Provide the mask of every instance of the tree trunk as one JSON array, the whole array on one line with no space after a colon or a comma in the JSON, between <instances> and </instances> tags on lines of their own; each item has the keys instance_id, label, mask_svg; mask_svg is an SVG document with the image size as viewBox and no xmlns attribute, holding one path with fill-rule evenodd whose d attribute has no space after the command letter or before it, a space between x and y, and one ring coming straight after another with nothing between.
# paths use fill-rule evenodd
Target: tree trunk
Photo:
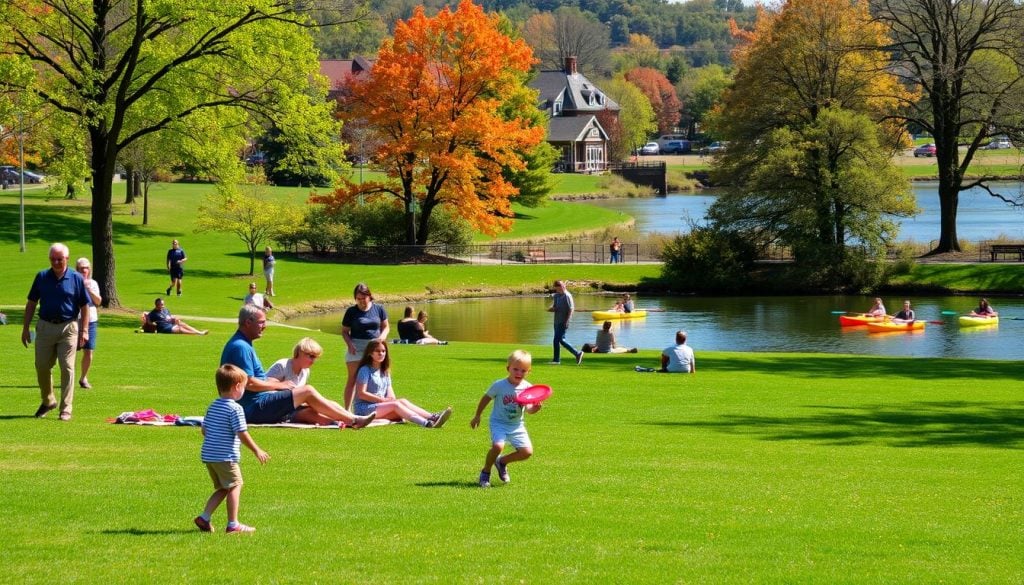
<instances>
[{"instance_id":1,"label":"tree trunk","mask_svg":"<svg viewBox=\"0 0 1024 585\"><path fill-rule=\"evenodd\" d=\"M143 192L143 225L148 225L148 200L149 186L149 182L147 181L144 187Z\"/></svg>"},{"instance_id":2,"label":"tree trunk","mask_svg":"<svg viewBox=\"0 0 1024 585\"><path fill-rule=\"evenodd\" d=\"M93 265L94 277L98 284L103 301L102 306L108 308L116 308L121 306L117 293L112 220L112 184L116 157L116 153L109 152L112 148L107 134L101 130L90 129L92 181L92 193L91 228Z\"/></svg>"},{"instance_id":3,"label":"tree trunk","mask_svg":"<svg viewBox=\"0 0 1024 585\"><path fill-rule=\"evenodd\" d=\"M126 166L125 171L125 190L126 188L125 197L125 204L129 204L133 203L136 193L135 185L136 177L132 166Z\"/></svg>"},{"instance_id":4,"label":"tree trunk","mask_svg":"<svg viewBox=\"0 0 1024 585\"><path fill-rule=\"evenodd\" d=\"M957 233L957 221L959 190L959 182L951 184L945 184L940 180L939 190L940 208L940 238L937 247L927 254L932 255L947 252L960 251Z\"/></svg>"},{"instance_id":5,"label":"tree trunk","mask_svg":"<svg viewBox=\"0 0 1024 585\"><path fill-rule=\"evenodd\" d=\"M254 274L255 259L256 253L256 246L254 245L249 247L250 259L250 265L249 276L253 276Z\"/></svg>"}]
</instances>

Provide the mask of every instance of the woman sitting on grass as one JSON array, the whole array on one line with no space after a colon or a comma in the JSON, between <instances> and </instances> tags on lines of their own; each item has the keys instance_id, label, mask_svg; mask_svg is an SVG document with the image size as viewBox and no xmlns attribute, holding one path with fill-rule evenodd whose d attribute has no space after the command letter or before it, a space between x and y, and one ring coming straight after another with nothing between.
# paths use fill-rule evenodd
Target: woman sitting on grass
<instances>
[{"instance_id":1,"label":"woman sitting on grass","mask_svg":"<svg viewBox=\"0 0 1024 585\"><path fill-rule=\"evenodd\" d=\"M394 421L404 420L428 428L441 428L451 415L452 410L450 406L439 412L431 413L403 398L396 398L390 376L390 357L386 341L374 340L369 342L358 365L355 386L354 412L358 415L369 415L375 413L377 417Z\"/></svg>"}]
</instances>

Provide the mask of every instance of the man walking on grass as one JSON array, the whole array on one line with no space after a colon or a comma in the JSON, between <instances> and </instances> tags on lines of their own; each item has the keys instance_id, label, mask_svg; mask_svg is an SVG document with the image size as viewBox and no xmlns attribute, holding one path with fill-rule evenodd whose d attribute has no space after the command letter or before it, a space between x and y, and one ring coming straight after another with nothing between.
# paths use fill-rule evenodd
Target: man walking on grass
<instances>
[{"instance_id":1,"label":"man walking on grass","mask_svg":"<svg viewBox=\"0 0 1024 585\"><path fill-rule=\"evenodd\" d=\"M35 413L36 418L42 417L58 406L53 392L52 369L55 363L59 364L61 375L60 421L71 420L74 394L75 370L75 357L77 348L85 345L88 339L88 294L83 277L78 272L68 269L69 248L61 243L53 243L49 250L50 268L37 273L28 294L23 323L22 342L26 348L33 341L29 329L37 304L40 308L35 330L35 365L42 402Z\"/></svg>"},{"instance_id":2,"label":"man walking on grass","mask_svg":"<svg viewBox=\"0 0 1024 585\"><path fill-rule=\"evenodd\" d=\"M557 280L554 284L555 291L552 305L547 310L554 313L554 324L553 357L552 364L560 364L560 349L564 346L574 357L578 366L583 361L583 352L577 350L564 339L572 316L574 312L574 304L572 295L567 290L563 281Z\"/></svg>"}]
</instances>

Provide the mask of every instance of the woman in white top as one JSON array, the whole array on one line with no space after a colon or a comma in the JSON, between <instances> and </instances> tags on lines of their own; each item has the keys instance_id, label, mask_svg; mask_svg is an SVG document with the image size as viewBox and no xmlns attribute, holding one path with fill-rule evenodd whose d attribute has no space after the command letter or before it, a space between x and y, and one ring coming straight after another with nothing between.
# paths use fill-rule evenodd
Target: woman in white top
<instances>
[{"instance_id":1,"label":"woman in white top","mask_svg":"<svg viewBox=\"0 0 1024 585\"><path fill-rule=\"evenodd\" d=\"M98 284L91 276L91 265L88 258L83 257L76 260L76 271L81 274L85 282L85 286L90 300L88 308L89 314L89 338L84 346L80 348L83 353L79 384L81 388L88 389L93 388L87 378L93 358L94 351L96 347L96 339L98 320L97 306L102 303L102 299Z\"/></svg>"},{"instance_id":2,"label":"woman in white top","mask_svg":"<svg viewBox=\"0 0 1024 585\"><path fill-rule=\"evenodd\" d=\"M286 422L326 425L334 421L350 425L354 428L361 428L373 421L374 415L360 417L343 408L340 404L323 396L313 387L308 384L310 369L316 360L322 355L323 349L314 339L307 337L300 340L293 348L293 357L278 360L266 372L266 377L282 381L289 381L294 383L293 397L300 399L290 414L285 417Z\"/></svg>"}]
</instances>

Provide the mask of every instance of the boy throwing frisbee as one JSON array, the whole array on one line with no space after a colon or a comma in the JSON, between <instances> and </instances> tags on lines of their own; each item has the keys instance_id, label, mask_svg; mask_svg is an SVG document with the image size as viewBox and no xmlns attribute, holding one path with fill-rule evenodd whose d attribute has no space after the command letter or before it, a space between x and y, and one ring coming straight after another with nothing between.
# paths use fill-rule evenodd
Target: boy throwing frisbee
<instances>
[{"instance_id":1,"label":"boy throwing frisbee","mask_svg":"<svg viewBox=\"0 0 1024 585\"><path fill-rule=\"evenodd\" d=\"M497 470L498 476L505 484L510 482L507 466L511 463L528 459L533 453L532 445L524 423L524 412L532 414L540 410L541 404L520 405L516 401L518 392L532 386L525 378L532 366L532 355L522 350L516 350L508 357L507 366L508 376L493 383L480 400L470 426L475 429L479 425L482 412L493 399L494 404L489 421L489 425L492 445L485 458L485 464L479 475L479 485L485 488L490 487L490 475L492 464ZM512 444L516 451L501 457L506 441Z\"/></svg>"}]
</instances>

